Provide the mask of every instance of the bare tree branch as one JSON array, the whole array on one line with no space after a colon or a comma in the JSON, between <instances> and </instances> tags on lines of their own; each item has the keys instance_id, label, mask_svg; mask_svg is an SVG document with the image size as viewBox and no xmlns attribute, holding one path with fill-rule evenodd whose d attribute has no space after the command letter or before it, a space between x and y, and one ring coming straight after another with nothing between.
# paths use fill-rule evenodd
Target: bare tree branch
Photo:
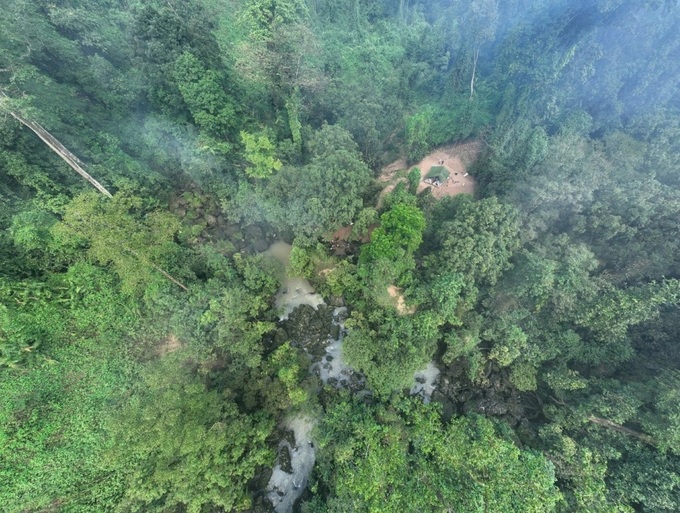
<instances>
[{"instance_id":1,"label":"bare tree branch","mask_svg":"<svg viewBox=\"0 0 680 513\"><path fill-rule=\"evenodd\" d=\"M9 112L11 116L35 133L43 142L59 156L73 169L86 180L91 184L100 192L111 199L112 197L111 193L88 173L84 170L84 164L72 153L65 147L53 136L39 124L33 121L27 119L15 112L10 110Z\"/></svg>"},{"instance_id":2,"label":"bare tree branch","mask_svg":"<svg viewBox=\"0 0 680 513\"><path fill-rule=\"evenodd\" d=\"M478 60L479 52L479 48L477 48L474 53L473 68L471 80L470 85L470 102L473 98L474 94L474 86L476 75L476 68Z\"/></svg>"},{"instance_id":3,"label":"bare tree branch","mask_svg":"<svg viewBox=\"0 0 680 513\"><path fill-rule=\"evenodd\" d=\"M10 115L33 132L51 149L67 163L73 169L97 189L101 193L109 198L113 197L111 193L88 173L84 169L85 165L53 136L39 124L25 118L16 112L9 110ZM167 272L131 248L124 246L124 249L159 272L166 278L186 291L188 291L187 287L172 276ZM0 91L0 93L3 97L8 98L4 92Z\"/></svg>"},{"instance_id":4,"label":"bare tree branch","mask_svg":"<svg viewBox=\"0 0 680 513\"><path fill-rule=\"evenodd\" d=\"M591 415L588 418L589 421L627 435L635 437L648 444L653 445L657 445L656 439L644 433L638 432L616 423L609 420Z\"/></svg>"}]
</instances>

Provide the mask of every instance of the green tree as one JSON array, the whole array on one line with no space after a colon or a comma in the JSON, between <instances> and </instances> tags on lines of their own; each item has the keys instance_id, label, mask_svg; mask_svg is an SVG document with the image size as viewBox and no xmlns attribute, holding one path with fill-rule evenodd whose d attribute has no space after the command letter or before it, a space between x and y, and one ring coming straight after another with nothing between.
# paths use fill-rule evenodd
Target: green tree
<instances>
[{"instance_id":1,"label":"green tree","mask_svg":"<svg viewBox=\"0 0 680 513\"><path fill-rule=\"evenodd\" d=\"M430 256L427 261L427 265L432 273L449 272L458 272L476 285L494 284L510 265L509 261L514 252L520 245L519 231L520 227L517 212L512 206L501 203L494 196L477 202L462 203L457 210L453 221L443 223L440 229L441 245L442 249Z\"/></svg>"},{"instance_id":2,"label":"green tree","mask_svg":"<svg viewBox=\"0 0 680 513\"><path fill-rule=\"evenodd\" d=\"M351 239L355 240L361 240L368 236L370 229L375 227L379 220L377 211L372 208L368 207L361 210L358 214L356 220L352 227Z\"/></svg>"},{"instance_id":3,"label":"green tree","mask_svg":"<svg viewBox=\"0 0 680 513\"><path fill-rule=\"evenodd\" d=\"M431 146L430 135L433 113L432 108L428 109L408 117L406 120L406 126L407 162L411 163L415 163L421 160L427 153Z\"/></svg>"},{"instance_id":4,"label":"green tree","mask_svg":"<svg viewBox=\"0 0 680 513\"><path fill-rule=\"evenodd\" d=\"M440 320L430 312L418 313L411 315L400 315L395 311L379 311L375 310L367 320L360 314L353 314L346 324L350 330L343 343L343 354L349 365L365 374L371 387L376 394L385 397L396 391L412 385L414 373L426 367L436 349L440 335L439 328Z\"/></svg>"},{"instance_id":5,"label":"green tree","mask_svg":"<svg viewBox=\"0 0 680 513\"><path fill-rule=\"evenodd\" d=\"M249 416L239 412L232 398L213 390L208 390L200 380L182 370L178 363L170 359L162 362L146 374L143 384L128 401L120 415L109 422L116 443L109 453L111 471L117 472L124 485L123 497L117 509L121 511L166 511L170 508L183 508L189 512L198 513L208 508L222 508L226 510L246 510L251 506L247 485L259 466L272 463L272 454L265 443L273 428L273 422L262 415Z\"/></svg>"},{"instance_id":6,"label":"green tree","mask_svg":"<svg viewBox=\"0 0 680 513\"><path fill-rule=\"evenodd\" d=\"M422 233L425 227L425 220L421 211L416 207L404 204L397 204L381 216L381 225L372 232L371 243L362 250L362 258L368 261L384 258L395 261L400 257L402 252L413 254L422 241Z\"/></svg>"},{"instance_id":7,"label":"green tree","mask_svg":"<svg viewBox=\"0 0 680 513\"><path fill-rule=\"evenodd\" d=\"M381 216L381 223L371 234L371 242L361 248L358 265L358 275L363 281L366 296L383 303L381 299L385 297L387 289L390 285L400 285L407 284L416 265L414 255L422 240L422 236L425 226L425 219L423 213L417 206L405 203L398 202L391 205L389 210Z\"/></svg>"},{"instance_id":8,"label":"green tree","mask_svg":"<svg viewBox=\"0 0 680 513\"><path fill-rule=\"evenodd\" d=\"M111 201L93 193L87 193L76 197L66 208L61 222L54 226L52 232L57 243L66 246L82 247L91 258L103 265L111 265L120 278L124 290L131 293L153 292L152 283L156 287L160 284L163 277L168 278L183 286L163 270L158 264L167 265L177 256L178 248L174 241L174 237L180 230L179 220L172 214L158 210L146 212L142 221L143 203L141 198L119 192Z\"/></svg>"},{"instance_id":9,"label":"green tree","mask_svg":"<svg viewBox=\"0 0 680 513\"><path fill-rule=\"evenodd\" d=\"M232 359L232 372L240 372L238 367L256 368L260 365L264 349L262 340L264 335L276 329L272 314L273 297L280 284L279 277L282 273L279 263L259 255L254 257L242 258L240 254L235 254L233 262L233 268L228 270L230 274L223 282L226 286L209 301L209 308L202 314L201 323L208 329L215 332L215 345Z\"/></svg>"},{"instance_id":10,"label":"green tree","mask_svg":"<svg viewBox=\"0 0 680 513\"><path fill-rule=\"evenodd\" d=\"M680 393L680 373L673 369L667 369L652 382L652 402L648 406L648 410L643 413L643 417L640 421L644 429L654 437L657 446L664 452L669 451L676 455L680 455L680 413L677 400Z\"/></svg>"},{"instance_id":11,"label":"green tree","mask_svg":"<svg viewBox=\"0 0 680 513\"><path fill-rule=\"evenodd\" d=\"M327 412L320 427L320 480L330 491L330 496L324 506L317 502L317 511L414 511L432 511L445 510L479 512L553 512L561 497L554 484L555 480L553 465L539 454L518 448L505 437L502 429L482 417L461 417L444 426L435 410L413 402L401 402L394 408L379 405L369 406L344 402L337 405Z\"/></svg>"},{"instance_id":12,"label":"green tree","mask_svg":"<svg viewBox=\"0 0 680 513\"><path fill-rule=\"evenodd\" d=\"M189 52L185 52L176 59L175 66L175 74L176 82L183 100L187 106L195 123L207 136L205 143L206 149L212 152L228 154L232 148L227 140L234 137L234 132L238 122L235 103L226 93L217 73L204 67L198 58Z\"/></svg>"},{"instance_id":13,"label":"green tree","mask_svg":"<svg viewBox=\"0 0 680 513\"><path fill-rule=\"evenodd\" d=\"M268 200L276 208L278 220L283 226L291 227L295 235L310 242L323 233L332 231L351 222L363 206L361 196L370 180L370 171L361 158L356 145L348 132L338 126L325 125L308 141L311 154L311 162L301 168L284 167L266 185Z\"/></svg>"},{"instance_id":14,"label":"green tree","mask_svg":"<svg viewBox=\"0 0 680 513\"><path fill-rule=\"evenodd\" d=\"M134 51L133 63L141 69L146 80L145 92L156 109L161 112L174 116L187 114L187 105L184 101L184 94L180 92L177 81L186 79L185 88L186 96L197 114L204 113L206 124L216 120L219 127L220 111L229 105L216 105L212 102L217 97L224 99L222 89L215 86L215 69L218 65L220 52L213 35L214 22L209 19L206 11L200 3L173 0L163 3L148 3L134 10L134 20L131 28ZM207 71L209 79L205 80L200 76L190 76L191 69L198 71ZM196 94L202 90L208 93L205 100Z\"/></svg>"},{"instance_id":15,"label":"green tree","mask_svg":"<svg viewBox=\"0 0 680 513\"><path fill-rule=\"evenodd\" d=\"M245 147L244 154L245 158L251 165L246 168L246 174L251 177L256 178L266 178L270 176L275 172L281 169L282 165L281 161L276 158L275 153L275 147L268 137L266 133L253 134L243 131L241 133L241 140Z\"/></svg>"},{"instance_id":16,"label":"green tree","mask_svg":"<svg viewBox=\"0 0 680 513\"><path fill-rule=\"evenodd\" d=\"M140 305L119 291L115 277L87 262L79 262L63 273L51 275L46 282L13 282L7 290L5 281L0 286L0 303L14 306L6 318L0 311L1 337L8 335L14 343L20 339L40 346L25 354L34 357L15 369L0 368L0 390L4 399L0 414L0 494L4 512L18 513L27 509L38 511L58 508L68 511L97 512L103 510L114 511L122 492L122 485L104 466L110 441L105 430L105 419L116 415L119 405L129 397L130 387L139 368L131 357L140 327Z\"/></svg>"},{"instance_id":17,"label":"green tree","mask_svg":"<svg viewBox=\"0 0 680 513\"><path fill-rule=\"evenodd\" d=\"M0 278L0 365L12 367L41 362L50 362L54 357L54 351L63 345L90 337L92 332L100 332L108 336L114 336L121 331L133 329L134 323L130 316L139 306L134 298L122 296L114 276L102 269L85 262L79 262L70 265L67 271L60 273L49 273L46 277L19 279Z\"/></svg>"}]
</instances>

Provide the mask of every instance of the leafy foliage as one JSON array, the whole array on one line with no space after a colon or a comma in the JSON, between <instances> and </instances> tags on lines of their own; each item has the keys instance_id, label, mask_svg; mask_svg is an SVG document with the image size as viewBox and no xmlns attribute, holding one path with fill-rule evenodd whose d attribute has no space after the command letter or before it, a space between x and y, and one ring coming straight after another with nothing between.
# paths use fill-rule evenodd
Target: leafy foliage
<instances>
[{"instance_id":1,"label":"leafy foliage","mask_svg":"<svg viewBox=\"0 0 680 513\"><path fill-rule=\"evenodd\" d=\"M554 511L560 496L554 485L554 471L550 462L540 455L519 449L506 439L490 421L479 417L461 417L445 427L441 426L437 412L411 402L401 403L395 408L370 407L345 402L339 404L327 413L320 430L322 459L320 478L330 489L331 495L327 504L314 511L339 511L348 507L356 511L414 510L429 511L441 508L469 511Z\"/></svg>"},{"instance_id":2,"label":"leafy foliage","mask_svg":"<svg viewBox=\"0 0 680 513\"><path fill-rule=\"evenodd\" d=\"M67 246L84 247L91 258L104 265L110 264L121 279L125 291L139 293L153 282L159 284L162 277L154 266L158 262L165 264L176 254L177 247L174 243L174 236L180 230L179 221L172 214L158 210L144 214L143 222L138 216L143 210L143 202L141 198L122 194L117 194L113 200L109 201L90 192L75 198L68 206L60 223L54 227L53 233L57 243Z\"/></svg>"},{"instance_id":3,"label":"leafy foliage","mask_svg":"<svg viewBox=\"0 0 680 513\"><path fill-rule=\"evenodd\" d=\"M245 485L259 466L270 462L271 454L264 444L273 427L271 421L261 416L251 417L239 413L233 401L215 391L209 391L193 377L184 375L168 360L146 375L143 389L133 395L113 425L116 447L111 454L112 470L119 472L126 485L119 508L132 511L163 511L170 507L184 507L188 511L199 512L206 507L221 507L225 509L247 509L249 500Z\"/></svg>"},{"instance_id":4,"label":"leafy foliage","mask_svg":"<svg viewBox=\"0 0 680 513\"><path fill-rule=\"evenodd\" d=\"M312 160L302 168L284 167L271 179L266 192L268 199L277 211L276 219L281 225L290 227L300 242L306 240L310 242L324 232L333 231L339 227L350 223L363 205L361 196L370 179L370 171L362 161L355 144L348 132L338 126L325 125L308 141Z\"/></svg>"},{"instance_id":5,"label":"leafy foliage","mask_svg":"<svg viewBox=\"0 0 680 513\"><path fill-rule=\"evenodd\" d=\"M678 302L680 298L679 60L680 8L675 1L494 0L450 1L155 0L54 2L19 0L0 9L0 415L0 501L3 511L257 511L269 508L265 481L280 436L273 426L300 411L318 419L316 465L306 511L545 511L670 513L680 509ZM303 349L278 320L275 297L284 277L305 276L329 304L348 307L341 357L355 369L350 388L368 388L353 395L320 385L308 366L323 350L312 343ZM439 199L428 193L417 195L418 169L374 206L384 184L378 170L400 158L417 161L432 149L469 139L482 148L478 161L465 164L477 183L475 194ZM67 164L11 114L39 122L115 194L110 200L95 196ZM403 398L425 366L441 375L425 396L443 409ZM257 254L276 238L294 242L289 269Z\"/></svg>"},{"instance_id":6,"label":"leafy foliage","mask_svg":"<svg viewBox=\"0 0 680 513\"><path fill-rule=\"evenodd\" d=\"M256 178L265 178L281 168L282 164L275 156L274 152L275 148L273 144L265 134L258 134L256 135L241 131L241 139L245 147L244 153L246 158L252 165L252 167L246 167L246 173L250 176Z\"/></svg>"}]
</instances>

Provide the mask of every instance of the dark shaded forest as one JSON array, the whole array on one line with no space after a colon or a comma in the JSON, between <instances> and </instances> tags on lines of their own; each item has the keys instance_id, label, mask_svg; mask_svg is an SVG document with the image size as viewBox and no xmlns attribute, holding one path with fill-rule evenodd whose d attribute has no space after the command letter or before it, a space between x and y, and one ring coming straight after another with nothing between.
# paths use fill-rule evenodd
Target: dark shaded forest
<instances>
[{"instance_id":1,"label":"dark shaded forest","mask_svg":"<svg viewBox=\"0 0 680 513\"><path fill-rule=\"evenodd\" d=\"M10 513L447 512L674 513L680 508L680 7L675 0L5 0L0 13L0 510ZM444 168L459 148L476 148L463 162L469 190L445 195L418 164L434 157ZM464 178L452 168L441 176L444 189Z\"/></svg>"}]
</instances>

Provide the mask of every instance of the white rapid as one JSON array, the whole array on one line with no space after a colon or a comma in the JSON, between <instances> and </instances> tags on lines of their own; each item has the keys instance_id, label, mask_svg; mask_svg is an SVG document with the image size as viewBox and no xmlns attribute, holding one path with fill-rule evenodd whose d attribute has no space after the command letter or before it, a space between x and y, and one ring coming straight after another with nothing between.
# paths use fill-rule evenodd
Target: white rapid
<instances>
[{"instance_id":1,"label":"white rapid","mask_svg":"<svg viewBox=\"0 0 680 513\"><path fill-rule=\"evenodd\" d=\"M295 277L290 277L286 274L284 281L275 298L275 303L281 312L280 320L286 320L292 311L297 307L304 304L309 305L316 309L320 305L324 303L323 299L320 295L315 293L313 288L307 279ZM272 244L263 254L274 258L283 264L287 272L292 246L286 243L279 241Z\"/></svg>"},{"instance_id":2,"label":"white rapid","mask_svg":"<svg viewBox=\"0 0 680 513\"><path fill-rule=\"evenodd\" d=\"M434 362L430 362L424 370L419 371L414 374L414 384L410 391L410 395L421 395L425 404L429 403L433 393L436 388L435 384L439 376L440 370L436 366Z\"/></svg>"},{"instance_id":3,"label":"white rapid","mask_svg":"<svg viewBox=\"0 0 680 513\"><path fill-rule=\"evenodd\" d=\"M348 388L358 394L365 395L369 393L366 389L365 378L346 363L343 358L342 345L345 332L344 322L347 316L347 307L339 307L334 310L333 317L333 323L339 327L339 335L336 340L330 339L328 344L325 349L326 353L321 360L313 363L310 367L310 373L314 373L320 378L323 383L339 388Z\"/></svg>"},{"instance_id":4,"label":"white rapid","mask_svg":"<svg viewBox=\"0 0 680 513\"><path fill-rule=\"evenodd\" d=\"M312 432L318 420L302 414L288 416L279 427L294 432L295 446L285 439L279 442L279 451L289 450L291 473L284 471L278 461L274 468L266 489L266 496L271 502L276 513L291 513L295 503L306 487L315 462L315 453ZM335 308L333 315L333 324L339 327L339 335L337 339L329 338L322 358L311 363L309 372L317 375L324 384L339 388L348 389L359 395L369 395L364 377L344 362L342 351L342 345L345 332L344 322L347 316L347 307ZM316 309L324 303L323 298L315 292L308 280L286 276L284 282L276 296L276 305L281 313L280 320L286 320L299 305L309 305ZM434 363L430 363L425 369L414 374L414 386L410 389L411 395L421 395L425 404L430 401L439 372ZM288 270L291 246L284 242L275 242L263 253L277 259Z\"/></svg>"},{"instance_id":5,"label":"white rapid","mask_svg":"<svg viewBox=\"0 0 680 513\"><path fill-rule=\"evenodd\" d=\"M303 415L297 415L286 419L283 424L283 428L293 431L295 438L295 446L291 447L290 443L284 439L279 444L279 452L285 446L290 454L292 473L284 472L277 462L267 487L267 497L272 503L276 513L290 513L296 501L307 486L307 481L315 462L315 451L311 437L311 432L316 423L315 420Z\"/></svg>"},{"instance_id":6,"label":"white rapid","mask_svg":"<svg viewBox=\"0 0 680 513\"><path fill-rule=\"evenodd\" d=\"M303 414L287 417L280 427L294 432L296 446L292 447L288 440L284 439L279 442L279 451L288 449L290 456L292 473L285 472L278 462L273 469L272 475L267 486L267 498L272 502L275 513L291 513L296 501L305 489L315 461L315 451L311 435L313 429L317 421ZM320 295L315 293L309 281L303 278L291 277L287 275L291 250L291 245L284 242L275 242L263 253L276 259L281 262L286 270L286 276L283 283L276 296L275 303L280 312L280 320L286 320L289 316L298 306L306 304L315 308L324 303L323 299Z\"/></svg>"}]
</instances>

